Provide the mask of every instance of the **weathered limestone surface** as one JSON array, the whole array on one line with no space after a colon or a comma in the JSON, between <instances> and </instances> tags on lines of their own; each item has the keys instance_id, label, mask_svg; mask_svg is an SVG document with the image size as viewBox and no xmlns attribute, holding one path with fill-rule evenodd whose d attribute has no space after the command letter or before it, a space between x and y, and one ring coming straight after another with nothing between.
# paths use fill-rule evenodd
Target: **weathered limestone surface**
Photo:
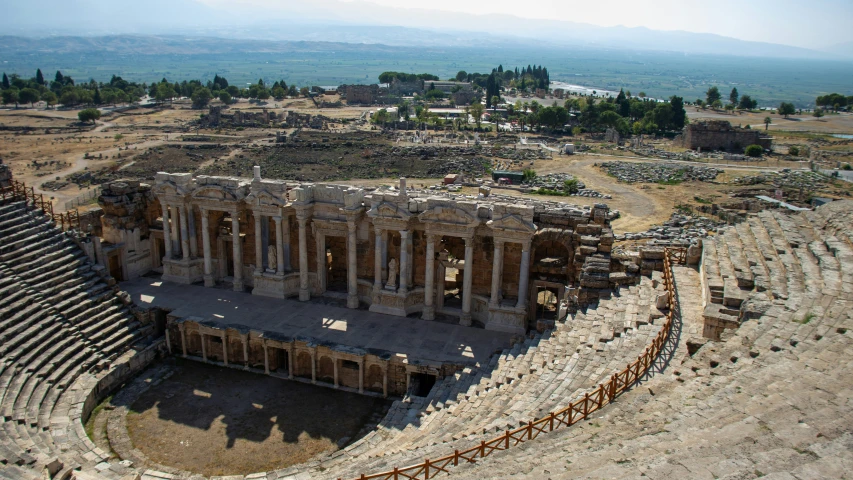
<instances>
[{"instance_id":1,"label":"weathered limestone surface","mask_svg":"<svg viewBox=\"0 0 853 480\"><path fill-rule=\"evenodd\" d=\"M732 126L730 122L721 120L707 120L691 123L684 127L682 134L674 139L676 143L686 148L695 149L716 150L739 151L750 145L755 144L759 145L766 149L771 148L772 139L766 136L759 130L746 129Z\"/></svg>"}]
</instances>

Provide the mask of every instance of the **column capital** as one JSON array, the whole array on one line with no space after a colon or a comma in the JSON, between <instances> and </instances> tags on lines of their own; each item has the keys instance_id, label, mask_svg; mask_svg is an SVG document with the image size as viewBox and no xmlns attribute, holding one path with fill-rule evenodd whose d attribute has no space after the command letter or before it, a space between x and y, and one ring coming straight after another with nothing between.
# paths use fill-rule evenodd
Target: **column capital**
<instances>
[{"instance_id":1,"label":"column capital","mask_svg":"<svg viewBox=\"0 0 853 480\"><path fill-rule=\"evenodd\" d=\"M273 219L275 223L281 223L283 219L282 216L278 215L280 216L272 216Z\"/></svg>"},{"instance_id":2,"label":"column capital","mask_svg":"<svg viewBox=\"0 0 853 480\"><path fill-rule=\"evenodd\" d=\"M357 226L354 220L348 220L348 224L347 222L348 228L348 232L352 234L353 234L356 232L356 228Z\"/></svg>"},{"instance_id":3,"label":"column capital","mask_svg":"<svg viewBox=\"0 0 853 480\"><path fill-rule=\"evenodd\" d=\"M466 248L474 246L472 245L474 240L473 236L464 236L466 237L462 237L464 241L465 245Z\"/></svg>"},{"instance_id":4,"label":"column capital","mask_svg":"<svg viewBox=\"0 0 853 480\"><path fill-rule=\"evenodd\" d=\"M402 239L403 239L407 238L409 234L409 230L399 230L399 233Z\"/></svg>"},{"instance_id":5,"label":"column capital","mask_svg":"<svg viewBox=\"0 0 853 480\"><path fill-rule=\"evenodd\" d=\"M523 252L529 252L531 248L531 243L533 243L529 240L528 240L521 242Z\"/></svg>"},{"instance_id":6,"label":"column capital","mask_svg":"<svg viewBox=\"0 0 853 480\"><path fill-rule=\"evenodd\" d=\"M501 238L494 238L493 242L496 247L503 247L506 242L507 241Z\"/></svg>"}]
</instances>

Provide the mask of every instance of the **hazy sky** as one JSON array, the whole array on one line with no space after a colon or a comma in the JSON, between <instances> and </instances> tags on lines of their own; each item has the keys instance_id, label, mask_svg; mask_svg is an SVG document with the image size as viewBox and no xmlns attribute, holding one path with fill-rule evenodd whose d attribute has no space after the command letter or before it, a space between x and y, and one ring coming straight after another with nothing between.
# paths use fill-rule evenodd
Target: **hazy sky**
<instances>
[{"instance_id":1,"label":"hazy sky","mask_svg":"<svg viewBox=\"0 0 853 480\"><path fill-rule=\"evenodd\" d=\"M819 48L839 43L853 41L853 0L718 0L714 1L684 0L630 0L586 1L582 2L559 0L433 0L416 2L395 0L356 0L390 7L407 8L423 8L479 14L498 13L530 18L573 21L604 26L646 27L657 30L682 30L694 32L713 33L745 40L760 41L812 48ZM234 0L199 0L212 6L234 5ZM274 0L241 0L248 3L263 3L273 5L285 3Z\"/></svg>"}]
</instances>

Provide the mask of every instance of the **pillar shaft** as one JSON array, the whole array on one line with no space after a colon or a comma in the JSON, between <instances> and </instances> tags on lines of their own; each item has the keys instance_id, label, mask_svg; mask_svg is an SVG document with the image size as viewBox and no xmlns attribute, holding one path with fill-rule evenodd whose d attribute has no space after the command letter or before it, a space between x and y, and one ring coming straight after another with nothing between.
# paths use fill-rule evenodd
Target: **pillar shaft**
<instances>
[{"instance_id":1,"label":"pillar shaft","mask_svg":"<svg viewBox=\"0 0 853 480\"><path fill-rule=\"evenodd\" d=\"M518 295L517 308L525 308L527 303L530 260L530 244L525 242L522 246L522 253L520 265Z\"/></svg>"},{"instance_id":2,"label":"pillar shaft","mask_svg":"<svg viewBox=\"0 0 853 480\"><path fill-rule=\"evenodd\" d=\"M364 393L364 362L362 357L362 360L358 362L359 368L359 393L362 394Z\"/></svg>"},{"instance_id":3,"label":"pillar shaft","mask_svg":"<svg viewBox=\"0 0 853 480\"><path fill-rule=\"evenodd\" d=\"M264 356L264 362L265 372L268 376L270 374L269 365L268 351L268 347L266 343L266 341L265 340L263 344Z\"/></svg>"},{"instance_id":4,"label":"pillar shaft","mask_svg":"<svg viewBox=\"0 0 853 480\"><path fill-rule=\"evenodd\" d=\"M290 349L289 347L287 351L288 359L288 373L289 379L293 379L294 375L293 352L293 346L291 343Z\"/></svg>"},{"instance_id":5,"label":"pillar shaft","mask_svg":"<svg viewBox=\"0 0 853 480\"><path fill-rule=\"evenodd\" d=\"M247 370L249 366L248 341L248 336L243 336L245 337L242 337L243 348L244 360L244 365Z\"/></svg>"},{"instance_id":6,"label":"pillar shaft","mask_svg":"<svg viewBox=\"0 0 853 480\"><path fill-rule=\"evenodd\" d=\"M425 320L434 320L434 315L435 311L434 302L435 292L434 294L435 274L435 236L427 235L426 256L425 287L424 305L424 309L422 317Z\"/></svg>"},{"instance_id":7,"label":"pillar shaft","mask_svg":"<svg viewBox=\"0 0 853 480\"><path fill-rule=\"evenodd\" d=\"M185 331L183 325L184 324L179 324L179 329L181 340L182 353L185 358L187 355L187 349L186 344Z\"/></svg>"},{"instance_id":8,"label":"pillar shaft","mask_svg":"<svg viewBox=\"0 0 853 480\"><path fill-rule=\"evenodd\" d=\"M254 213L255 235L255 273L258 274L262 273L264 268L263 261L263 243L261 222L263 217L260 214Z\"/></svg>"},{"instance_id":9,"label":"pillar shaft","mask_svg":"<svg viewBox=\"0 0 853 480\"><path fill-rule=\"evenodd\" d=\"M233 250L234 282L233 287L235 291L243 291L243 271L242 248L240 233L240 225L237 211L232 213L232 230Z\"/></svg>"},{"instance_id":10,"label":"pillar shaft","mask_svg":"<svg viewBox=\"0 0 853 480\"><path fill-rule=\"evenodd\" d=\"M348 293L347 308L358 308L359 305L357 281L357 248L356 225L354 221L348 221L347 246L347 258L348 264L347 273Z\"/></svg>"},{"instance_id":11,"label":"pillar shaft","mask_svg":"<svg viewBox=\"0 0 853 480\"><path fill-rule=\"evenodd\" d=\"M282 225L282 217L277 216L273 217L275 224L276 248L277 265L276 266L276 273L283 276L285 269L284 244Z\"/></svg>"},{"instance_id":12,"label":"pillar shaft","mask_svg":"<svg viewBox=\"0 0 853 480\"><path fill-rule=\"evenodd\" d=\"M222 338L223 352L223 362L226 367L228 364L228 342L226 334L225 335L224 331L221 337Z\"/></svg>"},{"instance_id":13,"label":"pillar shaft","mask_svg":"<svg viewBox=\"0 0 853 480\"><path fill-rule=\"evenodd\" d=\"M494 240L494 254L492 274L490 305L493 306L498 306L500 303L500 291L503 266L504 246L504 242L500 240Z\"/></svg>"},{"instance_id":14,"label":"pillar shaft","mask_svg":"<svg viewBox=\"0 0 853 480\"><path fill-rule=\"evenodd\" d=\"M202 355L203 361L207 362L206 341L205 334L201 333L200 334L202 351Z\"/></svg>"},{"instance_id":15,"label":"pillar shaft","mask_svg":"<svg viewBox=\"0 0 853 480\"><path fill-rule=\"evenodd\" d=\"M170 206L170 215L172 219L173 223L171 232L172 236L171 238L173 247L173 251L181 249L179 234L180 230L179 215L179 211L178 207L174 206Z\"/></svg>"},{"instance_id":16,"label":"pillar shaft","mask_svg":"<svg viewBox=\"0 0 853 480\"><path fill-rule=\"evenodd\" d=\"M196 230L195 215L192 206L186 208L187 215L187 219L189 234L188 238L190 246L190 254L192 258L198 258L198 243L196 234Z\"/></svg>"},{"instance_id":17,"label":"pillar shaft","mask_svg":"<svg viewBox=\"0 0 853 480\"><path fill-rule=\"evenodd\" d=\"M165 335L167 348L169 354L173 354L173 351L171 343L171 336L168 327L165 331Z\"/></svg>"},{"instance_id":18,"label":"pillar shaft","mask_svg":"<svg viewBox=\"0 0 853 480\"><path fill-rule=\"evenodd\" d=\"M312 384L316 384L316 353L312 351L311 356L311 366Z\"/></svg>"},{"instance_id":19,"label":"pillar shaft","mask_svg":"<svg viewBox=\"0 0 853 480\"><path fill-rule=\"evenodd\" d=\"M404 295L408 292L409 269L409 253L408 245L410 232L407 230L401 230L400 233L401 238L400 259L400 265L399 292Z\"/></svg>"},{"instance_id":20,"label":"pillar shaft","mask_svg":"<svg viewBox=\"0 0 853 480\"><path fill-rule=\"evenodd\" d=\"M333 370L334 388L339 388L338 366L338 359L333 359Z\"/></svg>"},{"instance_id":21,"label":"pillar shaft","mask_svg":"<svg viewBox=\"0 0 853 480\"><path fill-rule=\"evenodd\" d=\"M388 367L386 363L384 370L383 368L383 396L387 398L388 394Z\"/></svg>"},{"instance_id":22,"label":"pillar shaft","mask_svg":"<svg viewBox=\"0 0 853 480\"><path fill-rule=\"evenodd\" d=\"M180 212L180 228L181 244L182 256L185 260L190 258L190 251L188 230L187 217L187 210L185 206L182 206L179 208Z\"/></svg>"},{"instance_id":23,"label":"pillar shaft","mask_svg":"<svg viewBox=\"0 0 853 480\"><path fill-rule=\"evenodd\" d=\"M171 259L173 254L172 247L173 246L172 242L170 220L170 211L168 205L164 203L162 206L162 210L163 230L164 235L165 257L167 259Z\"/></svg>"},{"instance_id":24,"label":"pillar shaft","mask_svg":"<svg viewBox=\"0 0 853 480\"><path fill-rule=\"evenodd\" d=\"M463 279L463 287L462 314L460 318L460 325L467 326L471 325L472 280L473 278L473 238L465 238L465 259Z\"/></svg>"},{"instance_id":25,"label":"pillar shaft","mask_svg":"<svg viewBox=\"0 0 853 480\"><path fill-rule=\"evenodd\" d=\"M211 248L209 226L209 217L208 210L201 210L203 254L204 260L204 283L206 287L214 286L215 282L212 273L212 267Z\"/></svg>"},{"instance_id":26,"label":"pillar shaft","mask_svg":"<svg viewBox=\"0 0 853 480\"><path fill-rule=\"evenodd\" d=\"M282 236L281 234L283 249L283 255L279 255L279 257L283 257L283 271L292 271L291 260L291 234L289 216L283 218L281 230Z\"/></svg>"},{"instance_id":27,"label":"pillar shaft","mask_svg":"<svg viewBox=\"0 0 853 480\"><path fill-rule=\"evenodd\" d=\"M378 291L382 289L382 272L383 268L382 257L382 244L383 230L378 228L374 230L375 236L375 253L374 272L375 276L374 285L374 290Z\"/></svg>"},{"instance_id":28,"label":"pillar shaft","mask_svg":"<svg viewBox=\"0 0 853 480\"><path fill-rule=\"evenodd\" d=\"M299 233L299 262L300 284L299 301L307 301L310 297L308 273L308 260L307 237L306 225L307 219L303 218L298 218Z\"/></svg>"},{"instance_id":29,"label":"pillar shaft","mask_svg":"<svg viewBox=\"0 0 853 480\"><path fill-rule=\"evenodd\" d=\"M327 260L325 244L325 236L315 231L316 241L316 248L317 274L319 287L322 292L325 292L327 283Z\"/></svg>"}]
</instances>

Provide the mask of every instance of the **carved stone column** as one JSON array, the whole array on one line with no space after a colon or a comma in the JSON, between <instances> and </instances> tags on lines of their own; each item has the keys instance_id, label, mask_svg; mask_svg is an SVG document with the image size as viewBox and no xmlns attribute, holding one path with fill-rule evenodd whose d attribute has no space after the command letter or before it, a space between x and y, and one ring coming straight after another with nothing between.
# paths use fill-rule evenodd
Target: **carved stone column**
<instances>
[{"instance_id":1,"label":"carved stone column","mask_svg":"<svg viewBox=\"0 0 853 480\"><path fill-rule=\"evenodd\" d=\"M339 373L338 364L338 359L336 358L332 358L333 364L333 378L334 388L339 388L339 382L338 371Z\"/></svg>"},{"instance_id":2,"label":"carved stone column","mask_svg":"<svg viewBox=\"0 0 853 480\"><path fill-rule=\"evenodd\" d=\"M382 272L383 268L382 257L382 248L383 230L379 228L375 228L374 232L375 234L375 251L374 272L375 276L374 285L374 291L379 292L382 288Z\"/></svg>"},{"instance_id":3,"label":"carved stone column","mask_svg":"<svg viewBox=\"0 0 853 480\"><path fill-rule=\"evenodd\" d=\"M400 233L401 238L400 255L400 271L399 288L398 292L403 295L406 295L408 291L409 269L409 258L408 245L410 232L407 230L401 230Z\"/></svg>"},{"instance_id":4,"label":"carved stone column","mask_svg":"<svg viewBox=\"0 0 853 480\"><path fill-rule=\"evenodd\" d=\"M279 275L283 275L285 270L284 243L284 240L282 228L282 217L276 215L273 219L275 223L276 247L276 255L277 259L276 272Z\"/></svg>"},{"instance_id":5,"label":"carved stone column","mask_svg":"<svg viewBox=\"0 0 853 480\"><path fill-rule=\"evenodd\" d=\"M204 333L199 332L201 341L202 353L202 358L204 362L207 362L206 341Z\"/></svg>"},{"instance_id":6,"label":"carved stone column","mask_svg":"<svg viewBox=\"0 0 853 480\"><path fill-rule=\"evenodd\" d=\"M180 230L182 257L184 260L188 260L190 257L190 251L188 230L187 219L187 211L186 206L181 205L179 209L180 211Z\"/></svg>"},{"instance_id":7,"label":"carved stone column","mask_svg":"<svg viewBox=\"0 0 853 480\"><path fill-rule=\"evenodd\" d=\"M327 282L327 260L325 244L325 235L315 231L316 249L317 275L320 291L325 293Z\"/></svg>"},{"instance_id":8,"label":"carved stone column","mask_svg":"<svg viewBox=\"0 0 853 480\"><path fill-rule=\"evenodd\" d=\"M243 279L243 270L242 247L240 235L240 225L238 216L238 212L232 212L232 230L233 250L234 280L233 287L234 291L242 292L244 290Z\"/></svg>"},{"instance_id":9,"label":"carved stone column","mask_svg":"<svg viewBox=\"0 0 853 480\"><path fill-rule=\"evenodd\" d=\"M270 374L269 365L268 351L268 347L266 341L266 340L263 341L264 359L264 364L265 372L268 376Z\"/></svg>"},{"instance_id":10,"label":"carved stone column","mask_svg":"<svg viewBox=\"0 0 853 480\"><path fill-rule=\"evenodd\" d=\"M363 358L362 356L358 362L359 368L359 385L358 390L360 394L364 394L364 356Z\"/></svg>"},{"instance_id":11,"label":"carved stone column","mask_svg":"<svg viewBox=\"0 0 853 480\"><path fill-rule=\"evenodd\" d=\"M494 253L491 289L490 306L495 307L499 305L501 300L500 293L503 266L504 248L504 240L494 239Z\"/></svg>"},{"instance_id":12,"label":"carved stone column","mask_svg":"<svg viewBox=\"0 0 853 480\"><path fill-rule=\"evenodd\" d=\"M460 317L460 325L469 327L472 323L471 314L472 294L473 264L473 238L465 238L465 259L463 281L462 313Z\"/></svg>"},{"instance_id":13,"label":"carved stone column","mask_svg":"<svg viewBox=\"0 0 853 480\"><path fill-rule=\"evenodd\" d=\"M278 257L283 259L283 271L292 271L291 260L291 233L289 215L282 218L281 234L283 249L283 254Z\"/></svg>"},{"instance_id":14,"label":"carved stone column","mask_svg":"<svg viewBox=\"0 0 853 480\"><path fill-rule=\"evenodd\" d=\"M162 206L163 234L164 232L165 259L172 259L173 252L172 247L173 247L171 234L170 217L170 210L167 204L163 203Z\"/></svg>"},{"instance_id":15,"label":"carved stone column","mask_svg":"<svg viewBox=\"0 0 853 480\"><path fill-rule=\"evenodd\" d=\"M519 280L517 308L522 309L526 307L527 302L529 278L530 258L530 241L522 243L522 253L520 267Z\"/></svg>"},{"instance_id":16,"label":"carved stone column","mask_svg":"<svg viewBox=\"0 0 853 480\"><path fill-rule=\"evenodd\" d=\"M173 251L181 248L179 235L180 229L179 216L179 208L176 206L170 206L170 215L173 220L173 227L171 233L172 235L171 240L173 244Z\"/></svg>"},{"instance_id":17,"label":"carved stone column","mask_svg":"<svg viewBox=\"0 0 853 480\"><path fill-rule=\"evenodd\" d=\"M261 224L262 216L256 212L254 213L255 235L255 274L260 274L264 271L263 258L263 247L262 228Z\"/></svg>"},{"instance_id":18,"label":"carved stone column","mask_svg":"<svg viewBox=\"0 0 853 480\"><path fill-rule=\"evenodd\" d=\"M387 398L388 396L388 365L386 362L383 369L383 397Z\"/></svg>"},{"instance_id":19,"label":"carved stone column","mask_svg":"<svg viewBox=\"0 0 853 480\"><path fill-rule=\"evenodd\" d=\"M359 304L357 280L357 249L356 224L354 220L348 221L347 246L347 259L348 263L347 274L348 291L347 306L352 309L358 308Z\"/></svg>"},{"instance_id":20,"label":"carved stone column","mask_svg":"<svg viewBox=\"0 0 853 480\"><path fill-rule=\"evenodd\" d=\"M209 215L206 209L201 209L202 223L202 236L204 265L204 283L205 287L211 287L215 285L215 280L212 271L212 267L211 248L209 226Z\"/></svg>"},{"instance_id":21,"label":"carved stone column","mask_svg":"<svg viewBox=\"0 0 853 480\"><path fill-rule=\"evenodd\" d=\"M294 346L291 342L291 344L287 351L288 359L288 377L292 380L294 376L293 352L293 350Z\"/></svg>"},{"instance_id":22,"label":"carved stone column","mask_svg":"<svg viewBox=\"0 0 853 480\"><path fill-rule=\"evenodd\" d=\"M317 351L313 350L310 352L311 358L311 366L312 370L311 372L312 378L311 382L313 383L311 384L316 384L316 352Z\"/></svg>"},{"instance_id":23,"label":"carved stone column","mask_svg":"<svg viewBox=\"0 0 853 480\"><path fill-rule=\"evenodd\" d=\"M248 370L249 366L248 343L248 334L244 335L241 335L241 339L243 344L244 364L244 369Z\"/></svg>"},{"instance_id":24,"label":"carved stone column","mask_svg":"<svg viewBox=\"0 0 853 480\"><path fill-rule=\"evenodd\" d=\"M190 254L192 258L198 258L198 243L196 233L196 227L194 210L191 205L186 207L187 219L189 234L188 238L190 246Z\"/></svg>"},{"instance_id":25,"label":"carved stone column","mask_svg":"<svg viewBox=\"0 0 853 480\"><path fill-rule=\"evenodd\" d=\"M307 218L298 216L297 218L299 229L299 264L300 282L299 301L306 301L310 299L309 281L308 274L308 260L307 237L307 232L306 228Z\"/></svg>"},{"instance_id":26,"label":"carved stone column","mask_svg":"<svg viewBox=\"0 0 853 480\"><path fill-rule=\"evenodd\" d=\"M434 320L435 316L434 298L435 296L434 290L435 284L435 235L428 235L426 238L427 242L426 247L426 260L425 283L424 309L421 317L425 320Z\"/></svg>"},{"instance_id":27,"label":"carved stone column","mask_svg":"<svg viewBox=\"0 0 853 480\"><path fill-rule=\"evenodd\" d=\"M223 362L224 366L228 366L228 342L227 335L225 331L224 330L221 336L223 348Z\"/></svg>"},{"instance_id":28,"label":"carved stone column","mask_svg":"<svg viewBox=\"0 0 853 480\"><path fill-rule=\"evenodd\" d=\"M185 331L185 327L183 323L179 323L178 326L180 334L181 340L182 353L183 357L187 357L186 336Z\"/></svg>"}]
</instances>

